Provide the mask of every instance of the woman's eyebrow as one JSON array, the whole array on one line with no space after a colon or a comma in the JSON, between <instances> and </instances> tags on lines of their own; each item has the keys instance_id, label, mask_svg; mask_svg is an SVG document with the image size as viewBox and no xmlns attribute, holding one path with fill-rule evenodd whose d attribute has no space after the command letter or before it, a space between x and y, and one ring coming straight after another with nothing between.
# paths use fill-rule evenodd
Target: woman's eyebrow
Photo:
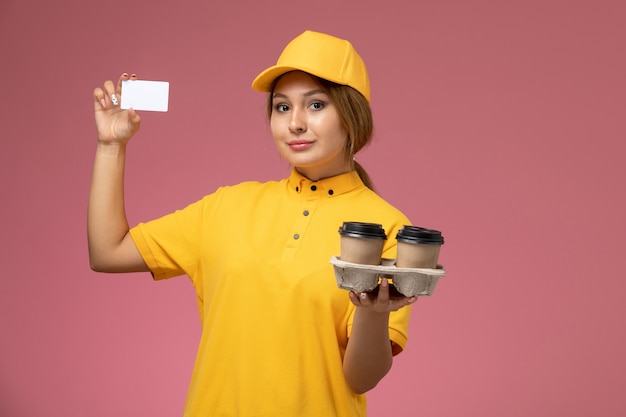
<instances>
[{"instance_id":1,"label":"woman's eyebrow","mask_svg":"<svg viewBox=\"0 0 626 417\"><path fill-rule=\"evenodd\" d=\"M324 91L320 89L315 89L317 90L312 90L304 94L306 97L321 93L324 94L326 93Z\"/></svg>"},{"instance_id":2,"label":"woman's eyebrow","mask_svg":"<svg viewBox=\"0 0 626 417\"><path fill-rule=\"evenodd\" d=\"M303 94L304 97L308 97L317 94L326 94L323 90L319 89L315 89L317 90L312 90L307 92ZM275 98L288 98L288 96L282 93L274 93L272 97Z\"/></svg>"}]
</instances>

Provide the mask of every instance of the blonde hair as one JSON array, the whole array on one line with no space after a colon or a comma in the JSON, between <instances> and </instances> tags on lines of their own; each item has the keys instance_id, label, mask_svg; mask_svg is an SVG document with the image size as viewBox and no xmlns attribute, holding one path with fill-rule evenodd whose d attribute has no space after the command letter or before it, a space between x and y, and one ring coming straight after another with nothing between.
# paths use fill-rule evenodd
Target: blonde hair
<instances>
[{"instance_id":1,"label":"blonde hair","mask_svg":"<svg viewBox=\"0 0 626 417\"><path fill-rule=\"evenodd\" d=\"M336 107L343 127L348 136L344 152L344 155L366 186L374 191L373 183L366 171L359 163L354 160L354 155L371 142L374 130L371 108L365 97L355 89L349 86L337 84L321 78L309 74L328 96ZM280 77L273 81L272 89L269 94L267 104L267 118L271 118L273 109L272 98L274 88Z\"/></svg>"}]
</instances>

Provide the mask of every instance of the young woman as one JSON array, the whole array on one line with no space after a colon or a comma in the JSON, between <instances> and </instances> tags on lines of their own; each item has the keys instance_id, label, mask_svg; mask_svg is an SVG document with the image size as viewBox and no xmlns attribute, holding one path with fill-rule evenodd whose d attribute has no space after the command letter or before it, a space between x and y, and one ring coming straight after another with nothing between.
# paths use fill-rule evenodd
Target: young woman
<instances>
[{"instance_id":1,"label":"young woman","mask_svg":"<svg viewBox=\"0 0 626 417\"><path fill-rule=\"evenodd\" d=\"M330 258L340 253L338 229L344 221L381 223L390 238L410 220L374 192L365 172L354 160L354 155L370 141L373 129L369 101L369 81L363 61L348 41L308 30L289 43L276 64L261 73L253 82L253 89L269 93L268 108L271 130L278 152L293 168L289 177L279 181L247 182L219 189L179 211L131 228L126 220L123 187L124 162L128 140L139 130L140 118L136 111L119 109L122 80L137 78L123 73L116 86L111 80L93 92L98 140L89 204L88 235L91 268L104 272L150 271L156 280L187 274L196 290L203 328L184 416L366 416L365 394L389 372L393 356L405 348L410 307L416 298L390 297L387 280L383 280L376 295L351 293L337 287ZM388 238L382 256L395 258L395 239Z\"/></svg>"}]
</instances>

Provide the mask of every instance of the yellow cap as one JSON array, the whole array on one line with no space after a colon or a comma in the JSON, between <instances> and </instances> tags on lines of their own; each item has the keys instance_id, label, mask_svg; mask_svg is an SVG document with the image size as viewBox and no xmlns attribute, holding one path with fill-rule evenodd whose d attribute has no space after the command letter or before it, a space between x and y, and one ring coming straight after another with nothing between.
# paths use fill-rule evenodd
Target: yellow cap
<instances>
[{"instance_id":1,"label":"yellow cap","mask_svg":"<svg viewBox=\"0 0 626 417\"><path fill-rule=\"evenodd\" d=\"M369 102L370 98L370 87L368 74L365 64L362 59L349 41L326 34L308 30L292 40L285 48L276 64L260 73L252 83L252 88L257 91L264 92L270 92L274 80L289 71L300 70L335 83L349 86L360 92Z\"/></svg>"}]
</instances>

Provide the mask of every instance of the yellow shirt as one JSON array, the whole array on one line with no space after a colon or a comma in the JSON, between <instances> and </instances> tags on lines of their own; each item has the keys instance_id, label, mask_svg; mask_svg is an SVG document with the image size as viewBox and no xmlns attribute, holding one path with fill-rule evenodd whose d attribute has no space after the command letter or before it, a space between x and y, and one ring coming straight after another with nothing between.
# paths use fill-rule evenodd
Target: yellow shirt
<instances>
[{"instance_id":1,"label":"yellow shirt","mask_svg":"<svg viewBox=\"0 0 626 417\"><path fill-rule=\"evenodd\" d=\"M131 235L156 280L186 274L194 284L203 329L184 413L187 417L211 416L266 417L287 416L309 417L366 416L366 396L355 394L344 379L342 364L355 308L349 300L347 291L338 288L330 260L340 250L338 228L346 221L382 223L388 236L383 256L395 258L396 231L409 221L404 215L365 186L355 172L313 182L293 170L289 178L265 183L249 182L223 188L184 209L131 229ZM402 349L406 343L410 306L391 314L389 331L392 342Z\"/></svg>"}]
</instances>

